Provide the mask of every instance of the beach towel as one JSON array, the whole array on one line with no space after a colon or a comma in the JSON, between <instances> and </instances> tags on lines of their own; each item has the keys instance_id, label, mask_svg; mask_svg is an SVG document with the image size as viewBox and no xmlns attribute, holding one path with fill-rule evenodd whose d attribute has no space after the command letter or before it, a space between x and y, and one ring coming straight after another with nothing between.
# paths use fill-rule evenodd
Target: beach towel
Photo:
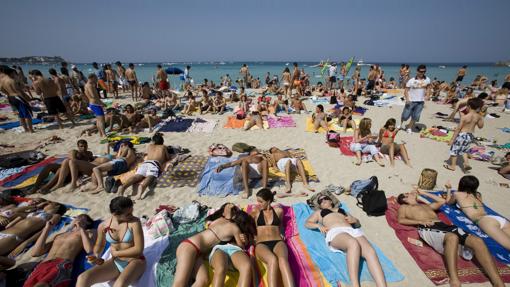
<instances>
[{"instance_id":1,"label":"beach towel","mask_svg":"<svg viewBox=\"0 0 510 287\"><path fill-rule=\"evenodd\" d=\"M329 97L318 97L314 96L309 99L313 104L317 105L322 104L322 105L327 104L329 104Z\"/></svg>"},{"instance_id":2,"label":"beach towel","mask_svg":"<svg viewBox=\"0 0 510 287\"><path fill-rule=\"evenodd\" d=\"M329 129L338 132L343 132L343 127L339 124L337 119L336 118L328 122L328 125ZM306 118L305 131L310 132L314 132L314 128L313 121L311 117ZM318 131L320 133L324 133L326 132L321 126ZM354 119L356 125L359 125L360 119ZM351 128L347 128L346 132L351 132L355 131Z\"/></svg>"},{"instance_id":3,"label":"beach towel","mask_svg":"<svg viewBox=\"0 0 510 287\"><path fill-rule=\"evenodd\" d=\"M487 146L491 147L501 150L505 151L509 151L510 149L510 142L507 143L499 145L489 145Z\"/></svg>"},{"instance_id":4,"label":"beach towel","mask_svg":"<svg viewBox=\"0 0 510 287\"><path fill-rule=\"evenodd\" d=\"M285 128L296 127L296 123L295 122L291 116L283 116L275 117L271 116L268 118L268 122L269 128Z\"/></svg>"},{"instance_id":5,"label":"beach towel","mask_svg":"<svg viewBox=\"0 0 510 287\"><path fill-rule=\"evenodd\" d=\"M60 163L66 158L61 156L59 157L50 157L34 165L28 166L21 171L17 173L11 175L7 177L0 181L0 186L13 188L18 186L18 185L22 187L26 187L34 183L36 178L46 165L53 163ZM22 184L28 180L29 182Z\"/></svg>"},{"instance_id":6,"label":"beach towel","mask_svg":"<svg viewBox=\"0 0 510 287\"><path fill-rule=\"evenodd\" d=\"M304 203L299 203L292 206L296 219L299 235L305 245L312 259L330 284L334 286L340 281L350 284L349 276L347 269L346 254L342 252L332 252L326 244L325 239L323 234L316 230L311 230L305 227L306 220L314 211ZM382 252L376 245L372 244L376 252L384 272L387 282L398 282L403 280L404 276L395 268L393 264ZM360 281L373 281L365 261L361 259L360 277ZM348 211L345 206L343 208Z\"/></svg>"},{"instance_id":7,"label":"beach towel","mask_svg":"<svg viewBox=\"0 0 510 287\"><path fill-rule=\"evenodd\" d=\"M448 142L452 139L454 132L452 131L448 131L435 128L429 128L420 132L420 137L423 138L427 138L432 139L436 141L443 142Z\"/></svg>"},{"instance_id":8,"label":"beach towel","mask_svg":"<svg viewBox=\"0 0 510 287\"><path fill-rule=\"evenodd\" d=\"M492 151L488 151L486 147L484 146L473 146L466 152L469 154L470 158L480 161L491 161L495 153Z\"/></svg>"},{"instance_id":9,"label":"beach towel","mask_svg":"<svg viewBox=\"0 0 510 287\"><path fill-rule=\"evenodd\" d=\"M359 107L355 107L353 111L353 115L361 115L361 116L365 114L365 112L369 109L361 107L357 106Z\"/></svg>"},{"instance_id":10,"label":"beach towel","mask_svg":"<svg viewBox=\"0 0 510 287\"><path fill-rule=\"evenodd\" d=\"M137 136L129 136L119 135L115 132L112 132L106 139L102 139L100 142L101 144L110 143L117 143L121 141L125 141L129 140L133 145L137 145L150 142L151 139L149 137Z\"/></svg>"},{"instance_id":11,"label":"beach towel","mask_svg":"<svg viewBox=\"0 0 510 287\"><path fill-rule=\"evenodd\" d=\"M154 131L165 132L185 132L191 127L194 120L190 118L179 118L177 119L168 119L161 123L155 126L155 127Z\"/></svg>"},{"instance_id":12,"label":"beach towel","mask_svg":"<svg viewBox=\"0 0 510 287\"><path fill-rule=\"evenodd\" d=\"M241 190L241 186L238 184L234 184L235 172L240 168L235 167L224 169L219 173L215 171L217 167L222 164L237 160L237 158L213 157L209 157L200 178L200 183L198 189L199 195L216 196L225 197L229 195L237 195Z\"/></svg>"},{"instance_id":13,"label":"beach towel","mask_svg":"<svg viewBox=\"0 0 510 287\"><path fill-rule=\"evenodd\" d=\"M4 123L0 124L0 129L7 130L12 129L18 127L20 127L20 122L18 121L14 122L12 122ZM32 120L32 124L35 125L42 123L42 120L40 119L35 118L33 119Z\"/></svg>"},{"instance_id":14,"label":"beach towel","mask_svg":"<svg viewBox=\"0 0 510 287\"><path fill-rule=\"evenodd\" d=\"M398 224L398 204L395 197L391 197L387 199L388 208L385 215L389 226L394 229L397 237L402 243L405 248L414 259L418 266L433 283L437 285L447 284L449 280L443 257L425 243L423 242L423 247L418 246L410 243L408 239L420 240L416 227ZM471 262L458 257L458 270L459 278L462 283L481 283L489 281L480 268ZM510 268L498 262L496 262L500 274L505 282L509 282L510 278ZM443 222L450 223L444 214L440 213L439 217Z\"/></svg>"},{"instance_id":15,"label":"beach towel","mask_svg":"<svg viewBox=\"0 0 510 287\"><path fill-rule=\"evenodd\" d=\"M157 187L161 187L164 188L168 187L175 188L187 186L191 187L195 187L198 183L200 175L201 175L207 161L207 157L200 155L194 155L181 162L170 171L166 172L162 174L158 181Z\"/></svg>"},{"instance_id":16,"label":"beach towel","mask_svg":"<svg viewBox=\"0 0 510 287\"><path fill-rule=\"evenodd\" d=\"M508 133L510 133L510 128L506 127L502 128L498 128L503 132Z\"/></svg>"},{"instance_id":17,"label":"beach towel","mask_svg":"<svg viewBox=\"0 0 510 287\"><path fill-rule=\"evenodd\" d=\"M0 169L0 181L14 174L16 174L21 172L28 166L21 166L21 167L2 169Z\"/></svg>"},{"instance_id":18,"label":"beach towel","mask_svg":"<svg viewBox=\"0 0 510 287\"><path fill-rule=\"evenodd\" d=\"M477 236L483 239L489 250L494 257L500 261L506 264L510 264L510 251L506 249L490 237L484 232L465 215L464 212L454 205L448 205L446 204L440 207L441 212L445 214L452 223L457 226L469 233ZM493 210L484 204L484 209L488 215L494 215L504 217ZM441 195L443 192L432 192L437 195Z\"/></svg>"},{"instance_id":19,"label":"beach towel","mask_svg":"<svg viewBox=\"0 0 510 287\"><path fill-rule=\"evenodd\" d=\"M185 131L190 133L195 132L212 133L214 129L218 122L218 120L209 120L201 118L197 118L195 119L194 119L191 125L191 126Z\"/></svg>"},{"instance_id":20,"label":"beach towel","mask_svg":"<svg viewBox=\"0 0 510 287\"><path fill-rule=\"evenodd\" d=\"M227 118L227 122L224 126L224 128L240 129L242 128L244 129L248 122L246 119L239 120L234 116L230 116ZM269 124L267 120L263 120L263 125L264 129L268 129L269 128ZM260 129L257 125L255 125L249 130L255 130Z\"/></svg>"},{"instance_id":21,"label":"beach towel","mask_svg":"<svg viewBox=\"0 0 510 287\"><path fill-rule=\"evenodd\" d=\"M146 264L145 271L139 280L135 284L129 285L132 286L148 287L167 286L171 285L159 285L158 278L158 265L163 253L164 253L168 246L170 242L168 236L164 236L154 239L150 236L145 228L143 229L144 237L144 247L143 254L145 258ZM104 287L113 286L113 282L105 282L91 285L97 287ZM110 249L108 248L101 258L107 260L111 258Z\"/></svg>"}]
</instances>

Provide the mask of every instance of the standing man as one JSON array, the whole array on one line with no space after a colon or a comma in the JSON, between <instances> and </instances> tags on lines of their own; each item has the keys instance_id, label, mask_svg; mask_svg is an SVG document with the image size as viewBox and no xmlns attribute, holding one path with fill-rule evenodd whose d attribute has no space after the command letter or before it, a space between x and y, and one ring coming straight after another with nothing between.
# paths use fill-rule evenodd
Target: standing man
<instances>
[{"instance_id":1,"label":"standing man","mask_svg":"<svg viewBox=\"0 0 510 287\"><path fill-rule=\"evenodd\" d=\"M120 61L117 61L116 64L117 68L117 72L119 79L119 83L121 84L122 88L122 92L125 92L127 89L127 82L125 78L125 73L126 69L125 69Z\"/></svg>"},{"instance_id":2,"label":"standing man","mask_svg":"<svg viewBox=\"0 0 510 287\"><path fill-rule=\"evenodd\" d=\"M170 87L168 81L168 77L166 73L160 64L158 64L157 67L157 72L156 77L158 81L158 86L161 93L161 96L164 97L169 94L169 89Z\"/></svg>"},{"instance_id":3,"label":"standing man","mask_svg":"<svg viewBox=\"0 0 510 287\"><path fill-rule=\"evenodd\" d=\"M103 108L105 105L101 100L98 93L97 88L97 74L89 74L87 83L85 86L85 95L87 98L89 103L88 107L94 114L96 118L96 124L100 137L102 138L106 137L105 126L105 116Z\"/></svg>"},{"instance_id":4,"label":"standing man","mask_svg":"<svg viewBox=\"0 0 510 287\"><path fill-rule=\"evenodd\" d=\"M188 65L187 65L184 71L184 87L183 87L185 91L188 90L188 87L191 86L191 79L190 73L191 67Z\"/></svg>"},{"instance_id":5,"label":"standing man","mask_svg":"<svg viewBox=\"0 0 510 287\"><path fill-rule=\"evenodd\" d=\"M407 81L406 86L404 93L406 103L401 116L401 127L404 127L404 122L412 118L405 128L410 134L415 123L419 121L425 102L429 98L430 94L430 79L425 75L426 71L426 66L422 64L418 66L417 71L416 77L412 78Z\"/></svg>"},{"instance_id":6,"label":"standing man","mask_svg":"<svg viewBox=\"0 0 510 287\"><path fill-rule=\"evenodd\" d=\"M292 75L291 92L291 96L292 94L292 88L296 88L298 98L303 96L301 78L301 73L297 62L294 62L293 65L294 66Z\"/></svg>"},{"instance_id":7,"label":"standing man","mask_svg":"<svg viewBox=\"0 0 510 287\"><path fill-rule=\"evenodd\" d=\"M329 90L333 89L337 79L336 78L336 74L337 70L336 63L332 63L329 67L328 70L328 78L327 89Z\"/></svg>"},{"instance_id":8,"label":"standing man","mask_svg":"<svg viewBox=\"0 0 510 287\"><path fill-rule=\"evenodd\" d=\"M6 95L10 104L13 109L17 111L20 124L23 128L25 132L33 133L32 120L32 111L31 107L29 103L30 97L26 94L24 92L18 84L17 86L15 79L17 75L15 70L3 65L0 68L0 92Z\"/></svg>"},{"instance_id":9,"label":"standing man","mask_svg":"<svg viewBox=\"0 0 510 287\"><path fill-rule=\"evenodd\" d=\"M136 102L138 99L139 92L138 89L138 80L136 75L135 68L133 63L129 63L128 68L125 72L125 75L131 90L132 99Z\"/></svg>"},{"instance_id":10,"label":"standing man","mask_svg":"<svg viewBox=\"0 0 510 287\"><path fill-rule=\"evenodd\" d=\"M97 62L93 62L92 67L93 65L94 71L95 75L96 73L97 79L97 87L98 93L99 95L102 90L104 94L104 98L107 98L106 83L106 76L103 70L104 69L100 69ZM102 81L102 83L98 82L101 81Z\"/></svg>"},{"instance_id":11,"label":"standing man","mask_svg":"<svg viewBox=\"0 0 510 287\"><path fill-rule=\"evenodd\" d=\"M341 69L339 77L339 89L342 89L344 84L344 82L346 75L347 72L346 67L346 63L342 63L341 65Z\"/></svg>"},{"instance_id":12,"label":"standing man","mask_svg":"<svg viewBox=\"0 0 510 287\"><path fill-rule=\"evenodd\" d=\"M462 82L464 77L466 73L467 65L465 65L463 66L459 69L457 73L457 77L455 81L457 84L461 84L459 83Z\"/></svg>"},{"instance_id":13,"label":"standing man","mask_svg":"<svg viewBox=\"0 0 510 287\"><path fill-rule=\"evenodd\" d=\"M367 77L367 81L366 91L367 95L371 95L372 92L375 87L376 79L378 74L377 69L375 65L371 65L370 70Z\"/></svg>"},{"instance_id":14,"label":"standing man","mask_svg":"<svg viewBox=\"0 0 510 287\"><path fill-rule=\"evenodd\" d=\"M249 76L249 70L246 64L243 64L243 65L240 70L240 73L239 71L242 80L241 87L245 87L246 88L248 84Z\"/></svg>"},{"instance_id":15,"label":"standing man","mask_svg":"<svg viewBox=\"0 0 510 287\"><path fill-rule=\"evenodd\" d=\"M84 93L84 88L86 81L86 80L82 72L79 70L78 69L76 65L72 65L72 70L71 81L73 85L78 92L82 94Z\"/></svg>"},{"instance_id":16,"label":"standing man","mask_svg":"<svg viewBox=\"0 0 510 287\"><path fill-rule=\"evenodd\" d=\"M106 64L104 70L107 81L107 86L109 90L109 91L113 92L115 100L116 99L118 98L118 85L117 80L116 73L112 68L110 64Z\"/></svg>"},{"instance_id":17,"label":"standing man","mask_svg":"<svg viewBox=\"0 0 510 287\"><path fill-rule=\"evenodd\" d=\"M64 129L59 115L59 113L65 114L72 123L72 128L75 124L74 120L71 114L67 110L64 104L58 94L59 87L57 85L53 80L44 78L42 74L39 70L32 70L30 73L34 88L37 94L40 95L47 109L48 114L54 117L60 129Z\"/></svg>"}]
</instances>

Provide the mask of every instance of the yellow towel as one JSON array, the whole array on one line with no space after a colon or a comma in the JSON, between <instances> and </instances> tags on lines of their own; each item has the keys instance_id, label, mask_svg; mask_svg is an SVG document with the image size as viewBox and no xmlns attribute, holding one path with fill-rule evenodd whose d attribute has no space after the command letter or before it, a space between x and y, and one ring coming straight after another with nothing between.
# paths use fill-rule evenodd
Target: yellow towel
<instances>
[{"instance_id":1,"label":"yellow towel","mask_svg":"<svg viewBox=\"0 0 510 287\"><path fill-rule=\"evenodd\" d=\"M309 177L316 176L316 174L309 160L305 159L307 160L302 160L303 166L305 170L305 174ZM270 167L268 173L269 177L276 177L285 178L285 174L276 168L274 167Z\"/></svg>"},{"instance_id":2,"label":"yellow towel","mask_svg":"<svg viewBox=\"0 0 510 287\"><path fill-rule=\"evenodd\" d=\"M38 176L38 175L31 177L27 179L19 184L11 188L17 189L21 189L28 186L35 184L36 180Z\"/></svg>"},{"instance_id":3,"label":"yellow towel","mask_svg":"<svg viewBox=\"0 0 510 287\"><path fill-rule=\"evenodd\" d=\"M328 123L329 130L333 130L337 132L343 131L343 127L341 127L336 119L334 119ZM305 131L310 132L314 132L314 127L313 122L311 117L306 118L306 126ZM319 129L320 134L321 133L325 133L326 132L321 126ZM354 119L355 122L358 127L360 120L358 119ZM347 132L351 132L355 131L351 128L347 128Z\"/></svg>"}]
</instances>

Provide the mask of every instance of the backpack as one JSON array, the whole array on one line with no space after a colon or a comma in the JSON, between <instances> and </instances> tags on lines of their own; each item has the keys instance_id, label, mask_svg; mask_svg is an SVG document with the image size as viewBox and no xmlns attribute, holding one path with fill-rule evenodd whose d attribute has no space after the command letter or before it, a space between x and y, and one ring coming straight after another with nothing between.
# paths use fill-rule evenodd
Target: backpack
<instances>
[{"instance_id":1,"label":"backpack","mask_svg":"<svg viewBox=\"0 0 510 287\"><path fill-rule=\"evenodd\" d=\"M375 189L370 190L365 190L357 195L357 205L361 208L370 216L379 216L384 215L387 209L387 200L384 191Z\"/></svg>"},{"instance_id":2,"label":"backpack","mask_svg":"<svg viewBox=\"0 0 510 287\"><path fill-rule=\"evenodd\" d=\"M355 197L357 198L359 193L360 193L365 190L377 190L378 188L378 180L376 176L373 176L366 180L357 180L353 182L352 183L350 187L350 194Z\"/></svg>"},{"instance_id":3,"label":"backpack","mask_svg":"<svg viewBox=\"0 0 510 287\"><path fill-rule=\"evenodd\" d=\"M329 131L326 135L326 140L329 146L334 148L339 147L340 139L340 134L334 131Z\"/></svg>"}]
</instances>

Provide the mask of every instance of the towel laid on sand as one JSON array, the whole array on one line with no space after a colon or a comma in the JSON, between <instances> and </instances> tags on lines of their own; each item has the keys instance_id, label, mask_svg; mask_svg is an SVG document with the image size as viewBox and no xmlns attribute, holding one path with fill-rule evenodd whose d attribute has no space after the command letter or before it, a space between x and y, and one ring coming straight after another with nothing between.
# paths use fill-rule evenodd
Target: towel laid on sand
<instances>
[{"instance_id":1,"label":"towel laid on sand","mask_svg":"<svg viewBox=\"0 0 510 287\"><path fill-rule=\"evenodd\" d=\"M268 118L268 122L269 128L283 128L296 127L296 124L294 120L291 116L283 116L275 117L271 116Z\"/></svg>"},{"instance_id":2,"label":"towel laid on sand","mask_svg":"<svg viewBox=\"0 0 510 287\"><path fill-rule=\"evenodd\" d=\"M170 171L163 173L159 179L157 187L163 187L161 188L169 187L174 188L187 186L194 187L198 184L199 178L204 168L208 158L205 156L199 155L195 155L185 159L184 161L179 163Z\"/></svg>"},{"instance_id":3,"label":"towel laid on sand","mask_svg":"<svg viewBox=\"0 0 510 287\"><path fill-rule=\"evenodd\" d=\"M300 148L293 149L288 149L284 150L287 151L291 154L293 158L297 158L301 160L303 164L304 169L308 179L308 181L313 182L319 182L319 179L307 157L305 150ZM284 179L286 174L275 167L270 167L269 169L268 176L271 178L275 178ZM296 174L295 181L301 182L302 180L300 176ZM270 152L266 151L261 152L269 157L269 153Z\"/></svg>"},{"instance_id":4,"label":"towel laid on sand","mask_svg":"<svg viewBox=\"0 0 510 287\"><path fill-rule=\"evenodd\" d=\"M199 195L216 196L220 196L225 197L229 195L238 195L242 188L237 184L234 184L235 172L240 168L235 167L224 169L220 172L216 172L216 168L221 165L238 159L236 158L214 157L209 157L209 158L200 177L200 182L198 188Z\"/></svg>"},{"instance_id":5,"label":"towel laid on sand","mask_svg":"<svg viewBox=\"0 0 510 287\"><path fill-rule=\"evenodd\" d=\"M240 129L244 129L248 123L249 122L245 119L240 120L238 119L234 116L230 116L227 118L227 122L224 126L224 128ZM263 127L264 129L268 129L269 128L269 124L267 120L263 120ZM255 130L260 129L257 125L255 125L249 130Z\"/></svg>"},{"instance_id":6,"label":"towel laid on sand","mask_svg":"<svg viewBox=\"0 0 510 287\"><path fill-rule=\"evenodd\" d=\"M186 131L187 132L191 133L195 132L208 133L212 133L214 129L218 122L218 120L206 119L201 118L198 118L194 119L191 125Z\"/></svg>"},{"instance_id":7,"label":"towel laid on sand","mask_svg":"<svg viewBox=\"0 0 510 287\"><path fill-rule=\"evenodd\" d=\"M408 239L421 240L416 227L398 224L398 210L399 206L394 196L387 199L388 209L385 215L389 226L394 229L397 237L402 243L405 248L414 259L418 266L433 283L437 285L447 284L449 280L443 257L424 242L422 247L410 243ZM471 261L467 261L459 256L458 261L458 270L459 278L462 283L479 283L488 282L489 280L484 274L482 270ZM500 274L505 282L509 282L510 278L510 268L498 262L496 262ZM446 223L450 223L448 219L445 215L440 213L439 218Z\"/></svg>"},{"instance_id":8,"label":"towel laid on sand","mask_svg":"<svg viewBox=\"0 0 510 287\"><path fill-rule=\"evenodd\" d=\"M177 119L168 119L162 122L155 126L154 131L165 132L186 132L192 125L194 120L190 118L181 118Z\"/></svg>"},{"instance_id":9,"label":"towel laid on sand","mask_svg":"<svg viewBox=\"0 0 510 287\"><path fill-rule=\"evenodd\" d=\"M20 127L20 122L18 121L14 122L12 122L4 123L0 124L0 129L7 130L15 128ZM32 124L35 125L42 123L42 121L43 120L34 118L33 120L32 118Z\"/></svg>"},{"instance_id":10,"label":"towel laid on sand","mask_svg":"<svg viewBox=\"0 0 510 287\"><path fill-rule=\"evenodd\" d=\"M20 188L27 187L33 184L40 172L44 169L46 165L54 163L61 163L65 158L61 156L59 157L50 157L36 164L25 167L22 171L11 175L7 177L0 181L0 186L14 188Z\"/></svg>"},{"instance_id":11,"label":"towel laid on sand","mask_svg":"<svg viewBox=\"0 0 510 287\"><path fill-rule=\"evenodd\" d=\"M316 230L311 230L305 227L306 219L314 212L309 206L303 203L299 203L292 206L296 217L299 235L303 242L306 246L309 254L331 285L336 285L338 281L350 283L347 267L346 256L345 252L332 252L326 244L323 234ZM387 282L398 282L403 280L404 276L395 268L393 264L382 252L378 247L372 244L377 253L385 275ZM360 281L373 281L368 269L366 262L362 260L360 271Z\"/></svg>"},{"instance_id":12,"label":"towel laid on sand","mask_svg":"<svg viewBox=\"0 0 510 287\"><path fill-rule=\"evenodd\" d=\"M420 132L420 137L432 139L441 142L448 142L452 139L454 132L452 131L448 131L442 130L435 128L429 128Z\"/></svg>"}]
</instances>

